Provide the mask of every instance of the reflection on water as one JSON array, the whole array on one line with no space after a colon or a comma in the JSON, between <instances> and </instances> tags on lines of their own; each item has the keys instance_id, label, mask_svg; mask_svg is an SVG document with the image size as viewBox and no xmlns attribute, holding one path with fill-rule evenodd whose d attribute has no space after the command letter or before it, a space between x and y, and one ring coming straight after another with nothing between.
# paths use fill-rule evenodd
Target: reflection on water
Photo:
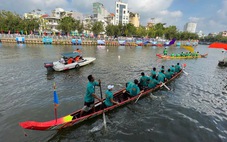
<instances>
[{"instance_id":1,"label":"reflection on water","mask_svg":"<svg viewBox=\"0 0 227 142\"><path fill-rule=\"evenodd\" d=\"M0 70L1 74L0 79L0 92L1 96L0 103L0 134L1 140L8 141L117 141L116 140L123 141L182 141L186 142L216 141L226 141L227 134L226 130L227 126L226 120L227 102L227 68L221 68L217 66L218 58L222 55L220 50L213 49L209 49L205 46L199 46L194 48L201 53L209 53L208 57L204 59L163 60L156 57L156 53L163 53L163 48L154 46L148 47L129 47L121 46L117 47L99 46L95 47L91 46L74 46L38 45L23 45L0 44L0 62L1 66ZM90 120L81 125L64 130L58 133L52 132L26 131L29 137L24 137L22 129L19 127L18 122L29 120L42 121L46 121L54 119L53 101L53 81L57 86L57 90L59 97L60 106L58 108L58 117L63 116L83 107L83 98L86 90L87 78L88 74L93 74L96 79L101 79L104 92L108 84L116 84L113 91L115 92L121 89L128 80L139 79L141 71L148 75L153 67L157 67L158 71L163 64L167 68L178 62L187 64L186 71L189 75L183 74L167 86L172 90L168 91L164 88L152 93L151 97L142 98L135 104L129 104L106 115L108 132L104 132L103 129L97 129L103 122L102 117ZM44 62L50 62L58 60L61 56L61 53L74 51L76 48L80 48L84 57L96 57L96 62L83 67L62 72L51 72L49 74L44 66ZM186 50L178 47L168 47L168 53L179 53ZM95 94L100 95L98 87Z\"/></svg>"}]
</instances>

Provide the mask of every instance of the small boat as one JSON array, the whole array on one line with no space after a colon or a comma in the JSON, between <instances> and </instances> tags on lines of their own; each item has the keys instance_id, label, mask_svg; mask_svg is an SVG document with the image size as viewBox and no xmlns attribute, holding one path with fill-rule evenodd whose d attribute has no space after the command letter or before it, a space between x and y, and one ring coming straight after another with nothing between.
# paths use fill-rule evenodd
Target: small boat
<instances>
[{"instance_id":1,"label":"small boat","mask_svg":"<svg viewBox=\"0 0 227 142\"><path fill-rule=\"evenodd\" d=\"M71 63L67 64L62 62L61 60L53 62L50 62L44 63L44 67L47 68L47 71L62 71L71 69L76 68L80 68L78 67L84 66L90 63L91 63L97 59L93 57L83 57L83 58L77 61L75 61ZM81 56L80 53L76 52L72 52L68 53L64 53L60 55L62 55L62 58L66 58L70 59L68 58L73 58L73 59L79 56Z\"/></svg>"},{"instance_id":2,"label":"small boat","mask_svg":"<svg viewBox=\"0 0 227 142\"><path fill-rule=\"evenodd\" d=\"M219 61L218 66L225 67L227 67L227 58L226 59L220 60Z\"/></svg>"},{"instance_id":3,"label":"small boat","mask_svg":"<svg viewBox=\"0 0 227 142\"><path fill-rule=\"evenodd\" d=\"M169 59L191 59L200 58L204 58L208 56L208 53L204 54L201 54L197 56L181 56L177 57L175 56L173 57L168 55L156 54L156 56L160 57L158 58Z\"/></svg>"},{"instance_id":4,"label":"small boat","mask_svg":"<svg viewBox=\"0 0 227 142\"><path fill-rule=\"evenodd\" d=\"M104 112L108 112L114 109L118 108L131 102L135 102L136 101L140 98L145 96L154 91L159 89L164 85L160 84L155 87L156 88L144 90L144 92L139 95L130 98L124 93L125 89L125 88L115 93L114 94L114 100L119 102L119 104L118 105L114 105L110 107L103 109L102 107L102 103L100 102L96 102L95 105L95 112L92 111L94 110L91 110L83 115L81 118L80 114L81 110L76 111L70 114L60 118L44 122L30 121L20 122L19 124L22 128L26 129L35 130L45 131L58 130L76 125L84 121L100 115ZM166 81L165 84L168 83L173 80L180 75L183 71L182 69L181 71L173 75L171 79Z\"/></svg>"},{"instance_id":5,"label":"small boat","mask_svg":"<svg viewBox=\"0 0 227 142\"><path fill-rule=\"evenodd\" d=\"M219 49L223 49L225 50L221 52L224 54L227 53L227 44L225 43L224 43L215 42L211 44L210 43L209 48L214 48L218 49L219 47ZM226 58L225 56L223 60L219 60L218 66L224 66L222 67L227 66L227 56Z\"/></svg>"}]
</instances>

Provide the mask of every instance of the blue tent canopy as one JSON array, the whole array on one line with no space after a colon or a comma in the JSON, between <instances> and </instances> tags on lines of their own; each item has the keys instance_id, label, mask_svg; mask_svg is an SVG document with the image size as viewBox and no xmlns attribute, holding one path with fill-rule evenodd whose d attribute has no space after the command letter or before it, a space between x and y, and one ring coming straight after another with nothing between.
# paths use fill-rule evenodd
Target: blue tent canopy
<instances>
[{"instance_id":1,"label":"blue tent canopy","mask_svg":"<svg viewBox=\"0 0 227 142\"><path fill-rule=\"evenodd\" d=\"M78 56L79 56L81 55L77 52L71 52L69 53L62 53L61 55L64 57L70 58L70 57L74 58Z\"/></svg>"}]
</instances>

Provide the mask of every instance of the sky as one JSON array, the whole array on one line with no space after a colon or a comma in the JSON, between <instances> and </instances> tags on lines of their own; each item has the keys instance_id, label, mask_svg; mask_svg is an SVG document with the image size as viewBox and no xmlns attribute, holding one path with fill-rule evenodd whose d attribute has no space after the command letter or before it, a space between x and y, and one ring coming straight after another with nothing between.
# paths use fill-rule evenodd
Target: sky
<instances>
[{"instance_id":1,"label":"sky","mask_svg":"<svg viewBox=\"0 0 227 142\"><path fill-rule=\"evenodd\" d=\"M204 34L215 33L221 32L227 30L227 0L122 0L122 2L128 3L129 11L141 14L140 15L140 19L141 25L145 26L147 22L151 22L153 18L155 23L166 23L166 26L170 26L172 25L176 26L179 31L182 31L184 26L188 22L196 22L197 24L196 32L202 31ZM31 12L31 11L36 9L40 9L48 14L50 14L52 10L58 7L65 9L63 10L75 11L80 12L84 14L92 14L92 2L99 2L105 5L104 6L109 12L114 13L115 4L116 0L18 0L1 0L0 6L0 10L5 10L14 12L18 14L22 15L27 12Z\"/></svg>"}]
</instances>

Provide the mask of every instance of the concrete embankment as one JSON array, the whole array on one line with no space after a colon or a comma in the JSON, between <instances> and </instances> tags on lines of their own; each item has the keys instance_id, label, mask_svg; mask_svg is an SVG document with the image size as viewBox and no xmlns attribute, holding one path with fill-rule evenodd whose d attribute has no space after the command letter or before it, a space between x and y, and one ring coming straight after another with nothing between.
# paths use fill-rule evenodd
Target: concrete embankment
<instances>
[{"instance_id":1,"label":"concrete embankment","mask_svg":"<svg viewBox=\"0 0 227 142\"><path fill-rule=\"evenodd\" d=\"M50 44L57 45L72 45L72 43L71 39L53 39L52 43ZM33 39L26 38L26 40L22 43L26 44L44 44L41 38L31 38ZM82 40L81 45L98 45L98 44L96 40ZM13 43L17 44L17 40L16 42L15 38L1 38L0 41L3 43ZM119 42L117 41L105 41L105 45L108 46L120 46ZM136 46L138 45L134 42L128 42L130 43L126 43L125 46ZM21 43L23 42L19 42Z\"/></svg>"}]
</instances>

